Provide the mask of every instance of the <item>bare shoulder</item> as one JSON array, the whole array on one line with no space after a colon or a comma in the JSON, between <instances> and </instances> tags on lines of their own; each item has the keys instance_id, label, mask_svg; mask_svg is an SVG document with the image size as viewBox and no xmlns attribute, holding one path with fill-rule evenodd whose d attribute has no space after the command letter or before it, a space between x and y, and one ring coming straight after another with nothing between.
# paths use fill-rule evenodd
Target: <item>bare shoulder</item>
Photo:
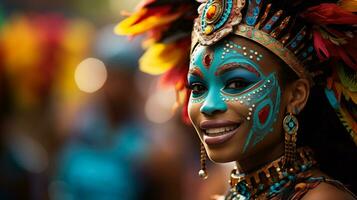
<instances>
[{"instance_id":1,"label":"bare shoulder","mask_svg":"<svg viewBox=\"0 0 357 200\"><path fill-rule=\"evenodd\" d=\"M302 199L303 200L354 200L356 199L347 192L337 188L337 187L334 186L327 183L321 183L315 188L309 191Z\"/></svg>"}]
</instances>

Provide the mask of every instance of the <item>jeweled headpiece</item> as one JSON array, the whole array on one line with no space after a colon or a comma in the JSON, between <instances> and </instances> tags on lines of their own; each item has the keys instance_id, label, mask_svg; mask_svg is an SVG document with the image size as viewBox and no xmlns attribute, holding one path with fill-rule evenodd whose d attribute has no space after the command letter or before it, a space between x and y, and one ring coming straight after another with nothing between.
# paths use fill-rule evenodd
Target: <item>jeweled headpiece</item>
<instances>
[{"instance_id":1,"label":"jeweled headpiece","mask_svg":"<svg viewBox=\"0 0 357 200\"><path fill-rule=\"evenodd\" d=\"M302 16L298 16L299 12L296 10L290 9L286 6L279 6L273 5L273 1L255 0L219 0L207 0L202 2L198 10L199 16L195 21L192 47L194 48L197 43L204 45L210 45L220 40L229 34L234 34L254 41L267 48L281 59L294 71L301 77L305 77L309 75L303 66L307 60L311 60L314 52L314 48L312 38L313 29L307 29L308 23L303 21L298 22L298 20L303 20ZM347 56L344 58L352 67L357 68L357 62L356 58ZM346 18L350 18L350 22L357 24L356 15L344 13ZM336 4L334 9L344 12ZM275 0L275 4L284 3L284 1L279 2ZM343 40L339 42L343 45ZM349 23L340 21L343 23Z\"/></svg>"},{"instance_id":2,"label":"jeweled headpiece","mask_svg":"<svg viewBox=\"0 0 357 200\"><path fill-rule=\"evenodd\" d=\"M152 74L163 74L162 83L174 85L182 98L177 98L180 100L184 99L184 115L188 120L186 107L189 92L184 88L189 65L190 45L193 50L197 45L211 45L229 35L235 35L249 39L263 46L279 57L283 61L300 77L310 78L314 84L321 84L326 87L326 96L337 113L341 121L357 144L357 126L355 109L357 102L357 39L356 35L357 15L357 4L355 0L330 0L197 0L200 5L191 0L145 0L135 13L120 23L116 29L116 33L134 36L138 34L148 33L148 39L146 43L147 51L140 60L141 69ZM193 32L191 38L192 26Z\"/></svg>"}]
</instances>

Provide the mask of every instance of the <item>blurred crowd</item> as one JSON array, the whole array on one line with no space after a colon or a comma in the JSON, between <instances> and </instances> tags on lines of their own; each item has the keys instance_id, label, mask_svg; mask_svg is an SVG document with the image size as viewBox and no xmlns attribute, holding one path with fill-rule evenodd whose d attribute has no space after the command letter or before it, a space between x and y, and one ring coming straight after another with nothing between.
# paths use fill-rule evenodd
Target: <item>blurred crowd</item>
<instances>
[{"instance_id":1,"label":"blurred crowd","mask_svg":"<svg viewBox=\"0 0 357 200\"><path fill-rule=\"evenodd\" d=\"M137 1L105 0L86 1L14 0L0 1L0 199L69 200L85 199L122 200L144 199L197 200L209 199L212 195L225 193L229 182L223 182L232 166L212 164L208 166L209 178L204 181L198 178L200 145L192 127L182 123L180 113L175 114L172 110L175 100L175 92L167 89L158 87L157 78L146 75L137 70L138 60L142 53L141 42L142 38L137 37L130 40L113 34L114 24L120 21L120 10L132 10Z\"/></svg>"}]
</instances>

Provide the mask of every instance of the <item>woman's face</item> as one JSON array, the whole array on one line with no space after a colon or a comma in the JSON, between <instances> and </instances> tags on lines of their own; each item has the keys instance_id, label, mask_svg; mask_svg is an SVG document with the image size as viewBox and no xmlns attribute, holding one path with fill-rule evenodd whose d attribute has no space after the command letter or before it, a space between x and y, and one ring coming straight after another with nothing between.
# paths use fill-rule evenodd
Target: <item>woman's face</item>
<instances>
[{"instance_id":1,"label":"woman's face","mask_svg":"<svg viewBox=\"0 0 357 200\"><path fill-rule=\"evenodd\" d=\"M213 161L220 162L239 161L263 151L267 151L283 141L281 123L284 111L284 100L278 78L278 72L280 68L279 62L275 56L267 50L252 41L239 37L231 37L210 47L204 46L197 46L192 54L188 78L188 82L191 92L188 109L190 118L201 140L205 146L208 155Z\"/></svg>"}]
</instances>

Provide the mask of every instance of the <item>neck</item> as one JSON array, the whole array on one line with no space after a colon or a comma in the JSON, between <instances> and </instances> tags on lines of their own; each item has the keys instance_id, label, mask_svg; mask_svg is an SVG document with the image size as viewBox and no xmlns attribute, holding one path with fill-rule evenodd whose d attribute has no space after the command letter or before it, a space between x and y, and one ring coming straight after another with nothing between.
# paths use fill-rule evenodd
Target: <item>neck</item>
<instances>
[{"instance_id":1,"label":"neck","mask_svg":"<svg viewBox=\"0 0 357 200\"><path fill-rule=\"evenodd\" d=\"M238 161L236 161L237 169L239 173L250 173L255 171L261 167L262 166L275 160L280 157L284 154L284 142L282 142L272 146L272 148L260 150L259 153L256 153L251 155L250 154L248 158Z\"/></svg>"},{"instance_id":2,"label":"neck","mask_svg":"<svg viewBox=\"0 0 357 200\"><path fill-rule=\"evenodd\" d=\"M264 192L268 190L268 195L273 195L280 192L280 190L275 190L278 188L282 188L292 180L294 180L299 174L308 172L306 171L311 169L317 163L313 158L311 149L304 147L306 148L299 148L296 153L296 157L294 159L294 163L290 165L285 162L284 156L281 156L275 160L249 173L239 173L236 169L232 170L230 178L231 191L233 191L233 196L237 194L241 194L249 198L258 196Z\"/></svg>"}]
</instances>

